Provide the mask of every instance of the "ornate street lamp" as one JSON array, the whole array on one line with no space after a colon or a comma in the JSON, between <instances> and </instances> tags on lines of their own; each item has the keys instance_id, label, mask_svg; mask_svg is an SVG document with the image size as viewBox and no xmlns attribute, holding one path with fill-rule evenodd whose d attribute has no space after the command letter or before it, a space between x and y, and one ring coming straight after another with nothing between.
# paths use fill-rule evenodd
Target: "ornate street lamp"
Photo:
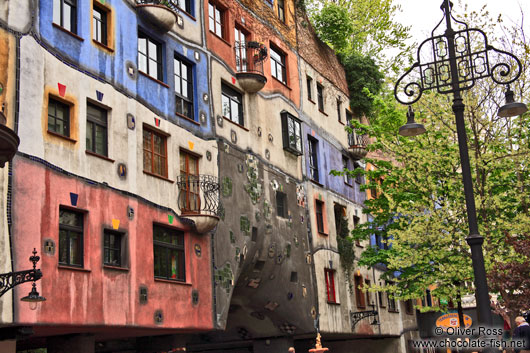
<instances>
[{"instance_id":1,"label":"ornate street lamp","mask_svg":"<svg viewBox=\"0 0 530 353\"><path fill-rule=\"evenodd\" d=\"M482 249L483 237L479 234L477 222L464 119L464 107L461 92L472 88L478 79L490 78L498 84L509 85L521 75L522 65L518 58L512 54L495 48L488 44L486 35L482 30L468 27L466 23L456 20L451 14L452 3L448 0L444 0L441 8L444 13L444 17L431 33L431 37L424 41L418 48L417 61L397 82L394 89L394 95L400 103L410 105L419 100L424 90L435 90L442 94L453 94L453 103L452 108L455 115L460 155L469 230L469 235L466 240L470 247L474 272L477 304L480 324L484 326L492 326L492 317ZM513 94L508 85L506 95L506 103L499 111L499 116L507 117L521 115L529 109L523 103L514 103ZM408 117L410 121L398 132L405 136L416 136L423 126L419 127L414 123L410 108ZM445 19L447 28L442 36L433 34ZM452 20L464 27L458 30L452 29ZM421 61L422 58L429 58L426 63ZM491 63L493 59L498 60L496 64Z\"/></svg>"},{"instance_id":2,"label":"ornate street lamp","mask_svg":"<svg viewBox=\"0 0 530 353\"><path fill-rule=\"evenodd\" d=\"M17 285L27 282L32 281L32 289L28 296L21 298L21 301L29 302L30 306L30 309L34 310L38 302L45 301L46 299L40 295L36 289L36 281L42 277L42 273L40 269L36 269L36 264L40 259L35 248L34 247L33 254L28 260L33 263L33 269L15 272L0 274L0 297Z\"/></svg>"}]
</instances>

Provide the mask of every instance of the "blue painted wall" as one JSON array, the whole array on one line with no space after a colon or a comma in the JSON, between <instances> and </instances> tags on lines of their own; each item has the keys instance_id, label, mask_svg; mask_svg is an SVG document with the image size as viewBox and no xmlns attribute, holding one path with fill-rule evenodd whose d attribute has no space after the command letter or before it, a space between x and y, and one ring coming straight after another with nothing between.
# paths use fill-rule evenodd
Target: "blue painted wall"
<instances>
[{"instance_id":1,"label":"blue painted wall","mask_svg":"<svg viewBox=\"0 0 530 353\"><path fill-rule=\"evenodd\" d=\"M342 176L335 176L329 174L331 170L343 170L342 157L342 152L329 143L319 135L317 131L312 136L312 128L308 125L303 123L303 133L304 149L306 156L306 163L304 172L306 176L310 175L309 169L308 144L308 135L319 141L318 142L317 154L319 170L319 183L325 187L332 190L350 200L360 204L364 203L366 197L365 192L360 190L360 186L352 179L352 186L345 184ZM353 161L350 160L350 168L353 168Z\"/></svg>"},{"instance_id":2,"label":"blue painted wall","mask_svg":"<svg viewBox=\"0 0 530 353\"><path fill-rule=\"evenodd\" d=\"M157 112L162 117L174 122L179 120L181 125L191 131L199 131L204 134L209 134L213 133L210 119L208 102L203 102L203 94L208 93L208 70L205 52L193 48L187 48L181 43L165 34L157 33L151 24L142 20L137 14L133 6L123 0L106 0L105 5L111 8L114 25L114 53L109 53L92 42L90 29L92 17L90 0L78 0L77 13L77 35L84 40L80 40L52 25L53 21L53 0L39 1L39 28L41 39L44 45L55 50L66 59L83 71L87 71L102 78L127 94L134 97ZM173 76L173 58L175 53L193 64L195 121L199 122L199 115L202 110L206 116L205 123L199 126L175 115L174 83ZM126 62L130 60L137 68L138 34L139 28L146 34L163 44L164 70L164 83L170 86L168 88L138 73L136 80L130 78L127 73ZM186 26L200 28L200 23L186 16L182 16ZM197 50L200 54L200 58L197 62L194 56Z\"/></svg>"}]
</instances>

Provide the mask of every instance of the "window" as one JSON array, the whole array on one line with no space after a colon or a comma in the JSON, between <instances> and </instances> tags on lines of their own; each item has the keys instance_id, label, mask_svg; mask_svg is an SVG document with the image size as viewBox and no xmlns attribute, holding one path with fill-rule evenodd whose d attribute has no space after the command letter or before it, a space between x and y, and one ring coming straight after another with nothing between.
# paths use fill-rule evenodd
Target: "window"
<instances>
[{"instance_id":1,"label":"window","mask_svg":"<svg viewBox=\"0 0 530 353\"><path fill-rule=\"evenodd\" d=\"M324 202L323 202L319 200L315 200L315 211L317 227L317 231L320 233L324 233L324 213L323 215L324 207Z\"/></svg>"},{"instance_id":2,"label":"window","mask_svg":"<svg viewBox=\"0 0 530 353\"><path fill-rule=\"evenodd\" d=\"M86 129L87 133L86 140L86 150L100 155L107 156L107 110L90 103L87 103L87 125Z\"/></svg>"},{"instance_id":3,"label":"window","mask_svg":"<svg viewBox=\"0 0 530 353\"><path fill-rule=\"evenodd\" d=\"M76 8L77 4L77 0L53 0L53 23L54 23L73 33L77 33L77 12Z\"/></svg>"},{"instance_id":4,"label":"window","mask_svg":"<svg viewBox=\"0 0 530 353\"><path fill-rule=\"evenodd\" d=\"M355 182L359 184L362 184L363 182L362 168L360 164L358 162L354 162L354 172L356 172L355 177Z\"/></svg>"},{"instance_id":5,"label":"window","mask_svg":"<svg viewBox=\"0 0 530 353\"><path fill-rule=\"evenodd\" d=\"M192 14L191 0L176 0L176 3L177 7L189 14Z\"/></svg>"},{"instance_id":6,"label":"window","mask_svg":"<svg viewBox=\"0 0 530 353\"><path fill-rule=\"evenodd\" d=\"M144 154L143 161L143 171L167 178L167 145L166 136L152 130L144 126L143 133L143 150Z\"/></svg>"},{"instance_id":7,"label":"window","mask_svg":"<svg viewBox=\"0 0 530 353\"><path fill-rule=\"evenodd\" d=\"M328 303L337 303L335 290L334 279L335 270L326 268L325 270L324 268L325 274L326 283L327 299Z\"/></svg>"},{"instance_id":8,"label":"window","mask_svg":"<svg viewBox=\"0 0 530 353\"><path fill-rule=\"evenodd\" d=\"M236 62L236 68L238 72L247 72L247 64L246 45L246 41L248 33L236 25L235 28L235 40Z\"/></svg>"},{"instance_id":9,"label":"window","mask_svg":"<svg viewBox=\"0 0 530 353\"><path fill-rule=\"evenodd\" d=\"M365 292L366 296L366 304L371 306L376 304L372 301L371 293L368 290ZM370 280L366 279L365 281L365 285L363 285L367 288L371 285Z\"/></svg>"},{"instance_id":10,"label":"window","mask_svg":"<svg viewBox=\"0 0 530 353\"><path fill-rule=\"evenodd\" d=\"M48 104L48 131L62 135L66 137L70 137L70 106L57 100L50 97Z\"/></svg>"},{"instance_id":11,"label":"window","mask_svg":"<svg viewBox=\"0 0 530 353\"><path fill-rule=\"evenodd\" d=\"M242 95L223 83L222 86L222 112L224 117L244 127L243 111L242 100Z\"/></svg>"},{"instance_id":12,"label":"window","mask_svg":"<svg viewBox=\"0 0 530 353\"><path fill-rule=\"evenodd\" d=\"M209 2L208 10L209 16L209 30L221 38L225 39L225 18L224 20L225 14L225 10L220 8L216 3Z\"/></svg>"},{"instance_id":13,"label":"window","mask_svg":"<svg viewBox=\"0 0 530 353\"><path fill-rule=\"evenodd\" d=\"M319 181L318 157L318 155L317 157L318 147L318 140L315 139L309 136L308 135L309 159L309 166L310 178L318 183Z\"/></svg>"},{"instance_id":14,"label":"window","mask_svg":"<svg viewBox=\"0 0 530 353\"><path fill-rule=\"evenodd\" d=\"M278 191L276 191L276 204L277 216L283 218L287 218L287 213L288 215L287 208L287 197L285 193Z\"/></svg>"},{"instance_id":15,"label":"window","mask_svg":"<svg viewBox=\"0 0 530 353\"><path fill-rule=\"evenodd\" d=\"M179 199L179 207L184 212L191 213L196 213L200 212L199 178L199 158L180 149L180 175L186 182L185 184L181 184L181 195Z\"/></svg>"},{"instance_id":16,"label":"window","mask_svg":"<svg viewBox=\"0 0 530 353\"><path fill-rule=\"evenodd\" d=\"M343 155L342 158L343 169L349 170L349 159L347 156ZM351 182L350 177L348 173L345 173L343 176L344 183L350 185L351 185Z\"/></svg>"},{"instance_id":17,"label":"window","mask_svg":"<svg viewBox=\"0 0 530 353\"><path fill-rule=\"evenodd\" d=\"M338 121L341 122L342 122L342 116L341 112L342 110L342 101L339 99L337 99L337 113Z\"/></svg>"},{"instance_id":18,"label":"window","mask_svg":"<svg viewBox=\"0 0 530 353\"><path fill-rule=\"evenodd\" d=\"M363 280L362 276L358 275L354 275L355 292L356 302L357 308L365 308L366 305L365 300L365 296L361 288L362 288L363 284Z\"/></svg>"},{"instance_id":19,"label":"window","mask_svg":"<svg viewBox=\"0 0 530 353\"><path fill-rule=\"evenodd\" d=\"M387 296L388 310L390 312L398 312L397 308L396 307L396 303L395 299L391 296L391 294L387 292ZM392 283L388 283L388 285L392 285Z\"/></svg>"},{"instance_id":20,"label":"window","mask_svg":"<svg viewBox=\"0 0 530 353\"><path fill-rule=\"evenodd\" d=\"M99 5L97 1L93 1L93 31L92 36L93 40L105 45L108 45L108 20L107 11Z\"/></svg>"},{"instance_id":21,"label":"window","mask_svg":"<svg viewBox=\"0 0 530 353\"><path fill-rule=\"evenodd\" d=\"M194 120L193 99L193 81L192 66L179 58L175 57L174 60L174 80L175 88L176 110L176 114L184 116L190 119Z\"/></svg>"},{"instance_id":22,"label":"window","mask_svg":"<svg viewBox=\"0 0 530 353\"><path fill-rule=\"evenodd\" d=\"M103 259L105 265L120 267L123 265L122 256L122 240L125 234L108 229L104 229L104 255L103 253L104 261Z\"/></svg>"},{"instance_id":23,"label":"window","mask_svg":"<svg viewBox=\"0 0 530 353\"><path fill-rule=\"evenodd\" d=\"M382 292L378 292L377 295L378 297L379 307L386 307L386 305L384 303L383 298L383 294Z\"/></svg>"},{"instance_id":24,"label":"window","mask_svg":"<svg viewBox=\"0 0 530 353\"><path fill-rule=\"evenodd\" d=\"M317 99L318 107L319 111L324 112L324 101L323 90L323 86L317 83Z\"/></svg>"},{"instance_id":25,"label":"window","mask_svg":"<svg viewBox=\"0 0 530 353\"><path fill-rule=\"evenodd\" d=\"M281 21L285 23L285 5L284 0L277 0L278 12L278 17Z\"/></svg>"},{"instance_id":26,"label":"window","mask_svg":"<svg viewBox=\"0 0 530 353\"><path fill-rule=\"evenodd\" d=\"M306 76L307 95L307 97L309 101L313 101L312 94L312 81L313 81L311 77L310 76Z\"/></svg>"},{"instance_id":27,"label":"window","mask_svg":"<svg viewBox=\"0 0 530 353\"><path fill-rule=\"evenodd\" d=\"M409 299L405 301L405 310L406 314L411 315L412 315L414 311L414 307L412 299Z\"/></svg>"},{"instance_id":28,"label":"window","mask_svg":"<svg viewBox=\"0 0 530 353\"><path fill-rule=\"evenodd\" d=\"M138 36L138 69L149 76L154 78L160 81L163 81L162 51L162 45L140 32Z\"/></svg>"},{"instance_id":29,"label":"window","mask_svg":"<svg viewBox=\"0 0 530 353\"><path fill-rule=\"evenodd\" d=\"M301 126L301 122L295 117L287 112L281 112L283 143L284 149L294 154L298 155L302 154Z\"/></svg>"},{"instance_id":30,"label":"window","mask_svg":"<svg viewBox=\"0 0 530 353\"><path fill-rule=\"evenodd\" d=\"M154 277L171 280L182 281L186 281L185 270L184 235L182 231L178 230L155 225L153 227L154 266Z\"/></svg>"},{"instance_id":31,"label":"window","mask_svg":"<svg viewBox=\"0 0 530 353\"><path fill-rule=\"evenodd\" d=\"M346 217L346 208L343 206L338 204L334 204L334 214L335 222L336 234L337 236L342 238L347 237L349 233L348 224Z\"/></svg>"},{"instance_id":32,"label":"window","mask_svg":"<svg viewBox=\"0 0 530 353\"><path fill-rule=\"evenodd\" d=\"M270 47L271 71L271 75L278 80L287 85L286 76L286 69L285 67L286 63L286 59L285 55L278 49L272 45Z\"/></svg>"},{"instance_id":33,"label":"window","mask_svg":"<svg viewBox=\"0 0 530 353\"><path fill-rule=\"evenodd\" d=\"M83 213L70 210L63 208L59 208L59 263L66 265L83 267Z\"/></svg>"}]
</instances>

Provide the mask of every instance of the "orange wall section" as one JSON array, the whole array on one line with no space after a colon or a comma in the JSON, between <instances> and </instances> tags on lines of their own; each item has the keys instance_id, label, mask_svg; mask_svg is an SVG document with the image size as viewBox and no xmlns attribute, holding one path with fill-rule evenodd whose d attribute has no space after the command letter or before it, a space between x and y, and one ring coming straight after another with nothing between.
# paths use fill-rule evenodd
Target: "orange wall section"
<instances>
[{"instance_id":1,"label":"orange wall section","mask_svg":"<svg viewBox=\"0 0 530 353\"><path fill-rule=\"evenodd\" d=\"M79 179L65 175L47 168L41 164L16 156L13 162L13 175L12 236L16 271L31 268L28 259L35 246L41 257L38 267L42 269L43 277L37 284L38 291L47 299L33 312L20 299L30 291L29 283L14 288L15 322L21 324L94 326L105 326L170 329L176 332L187 330L209 330L213 328L212 287L210 244L210 235L197 235L175 217L170 225L167 211L152 206L147 203L99 185L91 185ZM153 249L153 223L184 230L186 273L186 283L154 280ZM78 195L77 209L87 211L84 217L84 268L77 270L59 267L59 205L71 207L70 192ZM112 219L120 220L119 231L126 231L127 270L108 269L103 266L103 228L112 229ZM45 239L52 239L55 243L55 254L47 254L43 252ZM148 287L148 302L140 305L139 286ZM154 317L156 310L163 310L163 320L162 324L155 324ZM192 289L199 291L199 303L192 305ZM131 221L127 216L127 206L134 208L135 215ZM194 249L197 244L201 249L200 257Z\"/></svg>"}]
</instances>

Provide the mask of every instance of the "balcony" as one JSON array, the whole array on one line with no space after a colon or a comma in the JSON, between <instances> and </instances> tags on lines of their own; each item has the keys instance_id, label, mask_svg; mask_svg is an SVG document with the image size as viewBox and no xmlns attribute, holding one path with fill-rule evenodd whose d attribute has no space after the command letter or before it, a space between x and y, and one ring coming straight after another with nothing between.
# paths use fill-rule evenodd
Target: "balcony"
<instances>
[{"instance_id":1,"label":"balcony","mask_svg":"<svg viewBox=\"0 0 530 353\"><path fill-rule=\"evenodd\" d=\"M351 154L354 159L361 159L365 157L367 153L366 147L368 143L368 136L359 134L354 130L348 134L348 143L349 149Z\"/></svg>"},{"instance_id":2,"label":"balcony","mask_svg":"<svg viewBox=\"0 0 530 353\"><path fill-rule=\"evenodd\" d=\"M254 41L250 41L248 42L236 42L234 46L237 72L236 77L242 88L248 93L255 93L262 89L266 83L267 80L263 72L263 64L267 57L267 49L264 45Z\"/></svg>"},{"instance_id":3,"label":"balcony","mask_svg":"<svg viewBox=\"0 0 530 353\"><path fill-rule=\"evenodd\" d=\"M177 20L177 13L180 11L178 5L178 0L136 0L136 7L137 11L144 19L148 21L160 32L165 33L169 31L173 27Z\"/></svg>"},{"instance_id":4,"label":"balcony","mask_svg":"<svg viewBox=\"0 0 530 353\"><path fill-rule=\"evenodd\" d=\"M3 115L3 108L0 112L0 168L4 167L6 162L11 161L17 151L20 142L19 138L15 132L6 126L7 120L4 114Z\"/></svg>"},{"instance_id":5,"label":"balcony","mask_svg":"<svg viewBox=\"0 0 530 353\"><path fill-rule=\"evenodd\" d=\"M219 206L219 191L220 187L217 177L209 175L182 175L177 178L177 183L179 191L178 198L178 205L181 212L181 216L194 221L196 231L201 234L207 233L215 227L219 220L218 214Z\"/></svg>"}]
</instances>

